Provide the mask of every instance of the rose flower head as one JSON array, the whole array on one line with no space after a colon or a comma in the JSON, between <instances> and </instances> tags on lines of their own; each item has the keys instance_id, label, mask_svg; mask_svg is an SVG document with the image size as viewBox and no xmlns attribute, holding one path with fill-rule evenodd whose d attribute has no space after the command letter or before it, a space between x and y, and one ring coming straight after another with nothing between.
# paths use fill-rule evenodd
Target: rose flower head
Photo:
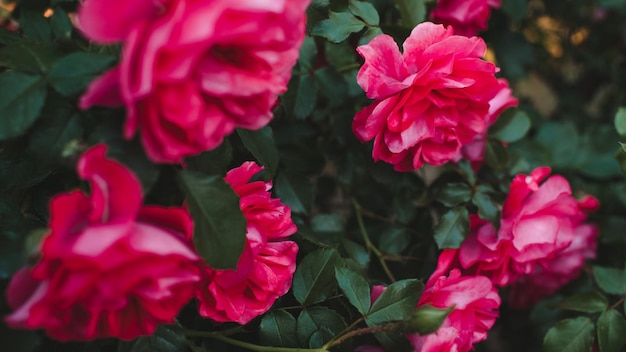
<instances>
[{"instance_id":1,"label":"rose flower head","mask_svg":"<svg viewBox=\"0 0 626 352\"><path fill-rule=\"evenodd\" d=\"M501 303L497 290L489 279L483 276L464 276L459 269L453 268L450 272L450 266L453 262L454 251L443 251L439 258L437 268L428 281L417 307L427 304L437 308L445 308L454 307L441 326L435 333L427 335L411 334L409 338L414 347L416 352L432 352L447 351L466 352L472 350L474 344L486 339L488 330L493 326L498 316L498 309Z\"/></svg>"},{"instance_id":2,"label":"rose flower head","mask_svg":"<svg viewBox=\"0 0 626 352\"><path fill-rule=\"evenodd\" d=\"M434 22L454 27L455 34L466 36L468 37L477 35L477 33L487 29L487 23L491 12L491 8L500 8L501 4L501 0L438 0L436 6L431 13L430 16Z\"/></svg>"},{"instance_id":3,"label":"rose flower head","mask_svg":"<svg viewBox=\"0 0 626 352\"><path fill-rule=\"evenodd\" d=\"M427 22L416 26L403 44L403 53L400 52L394 40L388 35L378 35L369 44L358 47L357 51L366 60L357 76L357 82L365 90L367 97L376 100L356 114L353 123L353 132L363 142L375 139L372 154L375 161L381 160L392 164L397 171L410 171L420 168L423 164L440 165L455 159L463 146L474 141L477 136L484 134L489 124L490 103L501 89L495 74L498 70L494 64L481 59L487 50L483 39L476 37L470 38L454 35L451 28Z\"/></svg>"},{"instance_id":4,"label":"rose flower head","mask_svg":"<svg viewBox=\"0 0 626 352\"><path fill-rule=\"evenodd\" d=\"M84 0L78 14L78 25L87 38L103 43L123 42L121 63L92 82L80 101L81 108L93 106L126 106L127 114L124 134L128 140L139 130L146 153L153 161L162 163L181 162L184 157L217 147L235 128L258 129L266 125L273 117L272 110L280 94L284 93L304 38L306 17L305 12L310 0L275 0L269 1L247 0L136 0L130 1Z\"/></svg>"},{"instance_id":5,"label":"rose flower head","mask_svg":"<svg viewBox=\"0 0 626 352\"><path fill-rule=\"evenodd\" d=\"M192 298L195 288L202 276L201 260L195 253L191 242L192 220L184 209L142 205L142 191L138 178L124 166L105 157L106 147L101 145L88 150L80 159L77 166L79 175L90 183L92 193L88 195L78 190L54 197L50 204L50 233L44 238L41 248L41 259L33 268L25 267L14 276L7 291L7 301L15 311L4 319L13 328L43 329L53 338L61 340L85 340L110 337L130 340L140 335L151 335L160 324L171 324L181 308Z\"/></svg>"},{"instance_id":6,"label":"rose flower head","mask_svg":"<svg viewBox=\"0 0 626 352\"><path fill-rule=\"evenodd\" d=\"M511 184L509 193L503 205L500 228L496 230L492 224L475 216L470 218L471 232L458 250L458 258L462 267L472 272L490 277L495 285L504 286L513 282L519 277L533 273L538 265L545 268L558 256L572 244L577 236L578 228L586 216L584 210L573 196L568 181L560 175L549 176L552 171L547 167L538 167L528 175L521 174L516 176Z\"/></svg>"},{"instance_id":7,"label":"rose flower head","mask_svg":"<svg viewBox=\"0 0 626 352\"><path fill-rule=\"evenodd\" d=\"M527 308L540 300L557 292L560 288L578 277L586 259L595 259L597 245L596 240L599 234L598 225L585 222L587 212L596 210L599 206L599 202L592 196L586 196L578 201L580 211L578 216L572 219L574 230L572 242L564 250L557 252L554 258L545 265L537 265L531 274L518 278L511 286L509 290L509 306L516 308Z\"/></svg>"},{"instance_id":8,"label":"rose flower head","mask_svg":"<svg viewBox=\"0 0 626 352\"><path fill-rule=\"evenodd\" d=\"M298 247L295 242L286 240L287 237L295 233L297 229L291 218L291 210L278 199L272 198L270 192L272 186L271 182L258 181L250 182L251 178L263 169L253 162L246 162L240 166L229 171L225 178L240 198L240 207L247 221L246 245L235 270L218 270L207 267L207 279L197 293L200 304L199 310L201 315L219 322L234 322L245 324L257 316L267 312L275 301L290 289L295 270Z\"/></svg>"}]
</instances>

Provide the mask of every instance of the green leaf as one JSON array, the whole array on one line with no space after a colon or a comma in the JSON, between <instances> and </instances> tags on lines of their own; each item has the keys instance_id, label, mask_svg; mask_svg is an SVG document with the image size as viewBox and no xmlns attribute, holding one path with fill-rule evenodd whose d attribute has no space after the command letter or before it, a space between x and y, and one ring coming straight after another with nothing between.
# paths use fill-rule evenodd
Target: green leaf
<instances>
[{"instance_id":1,"label":"green leaf","mask_svg":"<svg viewBox=\"0 0 626 352\"><path fill-rule=\"evenodd\" d=\"M71 37L73 26L69 18L67 13L60 7L55 7L53 15L50 18L50 22L51 28L55 38L60 39L67 39Z\"/></svg>"},{"instance_id":2,"label":"green leaf","mask_svg":"<svg viewBox=\"0 0 626 352\"><path fill-rule=\"evenodd\" d=\"M598 266L594 266L593 270L595 279L599 287L605 292L610 294L619 295L626 295L626 272L623 270L615 268L609 268Z\"/></svg>"},{"instance_id":3,"label":"green leaf","mask_svg":"<svg viewBox=\"0 0 626 352\"><path fill-rule=\"evenodd\" d=\"M35 126L32 133L29 136L29 149L46 161L56 161L63 158L63 152L70 142L77 141L82 138L83 132L83 128L81 124L81 116L77 113L64 109L54 110L50 113L44 109L42 117Z\"/></svg>"},{"instance_id":4,"label":"green leaf","mask_svg":"<svg viewBox=\"0 0 626 352\"><path fill-rule=\"evenodd\" d=\"M358 44L359 45L364 45L369 43L372 39L381 34L383 34L383 31L379 28L381 27L369 27L363 34L360 38Z\"/></svg>"},{"instance_id":5,"label":"green leaf","mask_svg":"<svg viewBox=\"0 0 626 352\"><path fill-rule=\"evenodd\" d=\"M455 307L445 308L437 308L427 304L426 305L419 306L410 319L409 325L412 332L416 332L422 335L430 334L436 332L443 323L445 319Z\"/></svg>"},{"instance_id":6,"label":"green leaf","mask_svg":"<svg viewBox=\"0 0 626 352\"><path fill-rule=\"evenodd\" d=\"M313 198L313 186L309 180L304 176L291 175L290 173L282 172L276 177L275 191L277 195L283 203L287 204L291 208L292 212L297 213L306 214L310 208Z\"/></svg>"},{"instance_id":7,"label":"green leaf","mask_svg":"<svg viewBox=\"0 0 626 352\"><path fill-rule=\"evenodd\" d=\"M184 170L179 173L179 183L185 194L194 223L194 233L193 238L196 249L207 264L216 269L234 269L243 250L246 238L246 220L239 206L239 199L228 183L218 176L208 176L192 171Z\"/></svg>"},{"instance_id":8,"label":"green leaf","mask_svg":"<svg viewBox=\"0 0 626 352\"><path fill-rule=\"evenodd\" d=\"M575 318L567 319L557 322L547 333L543 342L543 347L546 352L590 352L593 345L594 333L594 324L588 317L577 317Z\"/></svg>"},{"instance_id":9,"label":"green leaf","mask_svg":"<svg viewBox=\"0 0 626 352\"><path fill-rule=\"evenodd\" d=\"M48 76L48 80L55 90L65 96L74 96L82 93L91 81L116 62L116 58L112 56L107 56L98 54L83 52L75 52L64 57L56 61L50 69Z\"/></svg>"},{"instance_id":10,"label":"green leaf","mask_svg":"<svg viewBox=\"0 0 626 352\"><path fill-rule=\"evenodd\" d=\"M185 162L189 170L202 172L208 175L225 175L229 169L230 164L233 158L233 149L231 143L226 139L215 149L210 151L204 152L198 155L192 156L185 159Z\"/></svg>"},{"instance_id":11,"label":"green leaf","mask_svg":"<svg viewBox=\"0 0 626 352\"><path fill-rule=\"evenodd\" d=\"M337 286L335 278L335 268L342 265L342 260L336 250L332 249L320 249L310 253L299 263L294 274L293 281L293 295L300 304L307 305L322 302L332 295Z\"/></svg>"},{"instance_id":12,"label":"green leaf","mask_svg":"<svg viewBox=\"0 0 626 352\"><path fill-rule=\"evenodd\" d=\"M498 224L500 216L500 211L495 203L487 193L481 191L477 191L472 198L472 202L478 209L478 215L483 219L488 220L492 222Z\"/></svg>"},{"instance_id":13,"label":"green leaf","mask_svg":"<svg viewBox=\"0 0 626 352\"><path fill-rule=\"evenodd\" d=\"M351 33L359 32L364 27L364 23L353 15L352 13L346 12L339 12L329 11L329 18L318 22L313 28L311 34L317 36L323 37L334 43L338 43L346 40Z\"/></svg>"},{"instance_id":14,"label":"green leaf","mask_svg":"<svg viewBox=\"0 0 626 352\"><path fill-rule=\"evenodd\" d=\"M337 214L319 214L314 216L311 220L311 229L316 232L334 233L341 234L345 231L345 219L341 216Z\"/></svg>"},{"instance_id":15,"label":"green leaf","mask_svg":"<svg viewBox=\"0 0 626 352\"><path fill-rule=\"evenodd\" d=\"M342 316L335 311L325 307L314 307L302 309L297 321L297 335L301 347L314 349L321 348L327 342L346 329L347 325Z\"/></svg>"},{"instance_id":16,"label":"green leaf","mask_svg":"<svg viewBox=\"0 0 626 352\"><path fill-rule=\"evenodd\" d=\"M297 93L294 105L294 116L298 119L304 119L312 113L315 107L317 100L317 88L314 83L314 81L310 75L304 75L299 78Z\"/></svg>"},{"instance_id":17,"label":"green leaf","mask_svg":"<svg viewBox=\"0 0 626 352\"><path fill-rule=\"evenodd\" d=\"M52 41L52 30L49 19L45 18L42 12L33 11L23 6L20 10L20 16L19 18L20 28L29 39L37 41L50 42Z\"/></svg>"},{"instance_id":18,"label":"green leaf","mask_svg":"<svg viewBox=\"0 0 626 352\"><path fill-rule=\"evenodd\" d=\"M434 229L434 239L439 249L454 248L458 248L461 244L466 236L469 232L469 215L467 209L464 207L457 207L451 209L441 217L439 224Z\"/></svg>"},{"instance_id":19,"label":"green leaf","mask_svg":"<svg viewBox=\"0 0 626 352\"><path fill-rule=\"evenodd\" d=\"M297 347L298 345L296 327L296 319L291 314L284 310L274 310L264 315L259 327L259 336L261 343L269 346L286 347Z\"/></svg>"},{"instance_id":20,"label":"green leaf","mask_svg":"<svg viewBox=\"0 0 626 352\"><path fill-rule=\"evenodd\" d=\"M377 26L380 21L379 15L375 7L370 3L366 1L350 0L349 3L349 9L353 14L361 19L366 23L373 26Z\"/></svg>"},{"instance_id":21,"label":"green leaf","mask_svg":"<svg viewBox=\"0 0 626 352\"><path fill-rule=\"evenodd\" d=\"M554 167L570 167L580 157L581 151L579 148L579 135L577 130L573 123L569 122L562 123L552 122L548 122L540 127L536 136L537 141L550 151Z\"/></svg>"},{"instance_id":22,"label":"green leaf","mask_svg":"<svg viewBox=\"0 0 626 352\"><path fill-rule=\"evenodd\" d=\"M370 260L370 256L367 251L365 247L355 242L343 238L342 243L343 247L350 259L354 260L361 268L365 268L368 264Z\"/></svg>"},{"instance_id":23,"label":"green leaf","mask_svg":"<svg viewBox=\"0 0 626 352\"><path fill-rule=\"evenodd\" d=\"M6 28L0 28L0 44L8 45L9 44L25 41L27 41L27 39L26 39L17 33L13 31L5 29Z\"/></svg>"},{"instance_id":24,"label":"green leaf","mask_svg":"<svg viewBox=\"0 0 626 352\"><path fill-rule=\"evenodd\" d=\"M379 325L391 321L405 320L412 315L418 302L424 287L423 283L420 280L412 279L398 281L391 284L387 288L376 300L372 305L366 317L366 323L370 326Z\"/></svg>"},{"instance_id":25,"label":"green leaf","mask_svg":"<svg viewBox=\"0 0 626 352\"><path fill-rule=\"evenodd\" d=\"M251 131L243 129L237 129L237 132L245 146L261 164L267 167L267 169L271 175L275 175L279 161L279 156L271 127L267 126L257 131Z\"/></svg>"},{"instance_id":26,"label":"green leaf","mask_svg":"<svg viewBox=\"0 0 626 352\"><path fill-rule=\"evenodd\" d=\"M558 304L558 308L565 310L571 310L583 312L588 313L596 313L604 311L608 307L608 302L606 298L600 293L596 291L591 291L589 292L581 293L568 297L564 300Z\"/></svg>"},{"instance_id":27,"label":"green leaf","mask_svg":"<svg viewBox=\"0 0 626 352\"><path fill-rule=\"evenodd\" d=\"M400 13L404 27L413 28L424 21L426 16L426 9L425 0L393 0L397 7Z\"/></svg>"},{"instance_id":28,"label":"green leaf","mask_svg":"<svg viewBox=\"0 0 626 352\"><path fill-rule=\"evenodd\" d=\"M347 268L335 268L335 276L339 286L348 300L362 315L366 315L368 313L371 304L370 289L368 282L363 276Z\"/></svg>"},{"instance_id":29,"label":"green leaf","mask_svg":"<svg viewBox=\"0 0 626 352\"><path fill-rule=\"evenodd\" d=\"M338 70L342 69L347 66L355 66L355 70L361 65L356 65L356 60L354 48L348 42L344 42L337 44L329 42L325 42L325 52L327 61L335 68Z\"/></svg>"},{"instance_id":30,"label":"green leaf","mask_svg":"<svg viewBox=\"0 0 626 352\"><path fill-rule=\"evenodd\" d=\"M48 43L41 43L28 41L11 42L7 46L0 48L0 66L17 70L35 73L42 73L47 72L51 65L57 60L65 54L58 47Z\"/></svg>"},{"instance_id":31,"label":"green leaf","mask_svg":"<svg viewBox=\"0 0 626 352\"><path fill-rule=\"evenodd\" d=\"M615 116L614 121L615 128L619 135L623 137L626 137L626 107L620 107L617 112Z\"/></svg>"},{"instance_id":32,"label":"green leaf","mask_svg":"<svg viewBox=\"0 0 626 352\"><path fill-rule=\"evenodd\" d=\"M139 337L132 341L120 343L118 350L118 352L187 352L187 342L185 336L181 327L176 325L159 326L153 335Z\"/></svg>"},{"instance_id":33,"label":"green leaf","mask_svg":"<svg viewBox=\"0 0 626 352\"><path fill-rule=\"evenodd\" d=\"M309 36L306 36L300 49L300 55L298 59L298 63L301 70L305 71L309 71L313 69L317 60L317 53L318 53L316 44L314 39Z\"/></svg>"},{"instance_id":34,"label":"green leaf","mask_svg":"<svg viewBox=\"0 0 626 352\"><path fill-rule=\"evenodd\" d=\"M504 142L515 142L523 138L529 130L531 126L531 121L527 114L520 110L511 109L500 116L494 125L491 127L489 135Z\"/></svg>"},{"instance_id":35,"label":"green leaf","mask_svg":"<svg viewBox=\"0 0 626 352\"><path fill-rule=\"evenodd\" d=\"M488 139L486 146L485 153L485 162L492 168L496 170L501 170L506 168L509 162L509 158L508 153L506 149L500 141L492 139Z\"/></svg>"},{"instance_id":36,"label":"green leaf","mask_svg":"<svg viewBox=\"0 0 626 352\"><path fill-rule=\"evenodd\" d=\"M398 255L408 247L411 241L411 236L405 227L392 227L382 233L379 239L379 249L384 253L394 255Z\"/></svg>"},{"instance_id":37,"label":"green leaf","mask_svg":"<svg viewBox=\"0 0 626 352\"><path fill-rule=\"evenodd\" d=\"M611 309L602 313L598 319L597 324L597 329L598 343L600 352L618 352L623 351L623 348L626 344L626 320L623 315L614 309Z\"/></svg>"},{"instance_id":38,"label":"green leaf","mask_svg":"<svg viewBox=\"0 0 626 352\"><path fill-rule=\"evenodd\" d=\"M467 202L471 199L472 195L472 189L468 184L460 182L452 182L450 183L442 184L434 190L433 198L440 202L448 207L453 207L463 203Z\"/></svg>"},{"instance_id":39,"label":"green leaf","mask_svg":"<svg viewBox=\"0 0 626 352\"><path fill-rule=\"evenodd\" d=\"M45 101L46 95L46 88L42 77L13 71L1 73L0 78L0 141L16 137L24 133L37 119Z\"/></svg>"}]
</instances>

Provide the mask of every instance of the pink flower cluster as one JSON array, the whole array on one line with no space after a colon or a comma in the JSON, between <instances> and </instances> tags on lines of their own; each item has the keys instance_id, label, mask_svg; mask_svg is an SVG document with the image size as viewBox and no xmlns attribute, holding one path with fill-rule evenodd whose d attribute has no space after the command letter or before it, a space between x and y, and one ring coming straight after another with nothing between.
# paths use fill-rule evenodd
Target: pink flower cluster
<instances>
[{"instance_id":1,"label":"pink flower cluster","mask_svg":"<svg viewBox=\"0 0 626 352\"><path fill-rule=\"evenodd\" d=\"M585 260L595 258L596 238L599 231L594 224L586 223L587 213L597 209L599 204L595 198L587 196L577 200L572 195L569 183L560 174L549 177L551 170L547 167L538 167L528 175L518 174L511 183L510 192L504 203L499 228L495 228L491 223L476 216L470 216L471 232L459 249L444 250L439 256L437 268L427 283L419 305L428 304L442 308L454 306L453 310L436 333L424 336L414 335L410 337L417 351L470 351L474 343L485 340L487 331L494 325L500 300L495 287L510 285L509 305L516 308L525 308L554 293L564 285L579 276Z\"/></svg>"},{"instance_id":2,"label":"pink flower cluster","mask_svg":"<svg viewBox=\"0 0 626 352\"><path fill-rule=\"evenodd\" d=\"M472 231L458 251L459 264L465 269L489 277L496 285L503 286L511 284L519 279L539 283L541 279L554 274L561 279L548 282L543 286L555 291L565 283L576 277L585 258L592 258L595 252L594 241L598 233L595 226L584 223L588 212L596 209L599 205L595 198L587 196L581 200L574 199L568 181L558 174L548 177L551 171L548 167L541 167L534 170L528 175L517 175L511 184L509 195L503 205L500 226L496 231L492 224L477 217L471 219ZM539 294L541 290L533 290L534 295Z\"/></svg>"},{"instance_id":3,"label":"pink flower cluster","mask_svg":"<svg viewBox=\"0 0 626 352\"><path fill-rule=\"evenodd\" d=\"M291 284L298 247L294 242L284 240L297 230L290 217L290 209L268 193L271 184L263 182L249 182L250 178L262 168L250 162L228 172L226 179L241 198L241 209L248 223L246 250L239 261L237 270L217 271L204 264L195 251L191 240L193 223L186 209L143 205L141 186L134 174L121 164L105 157L106 146L96 146L82 156L78 164L78 174L91 184L91 196L78 191L53 197L50 207L51 214L50 229L41 246L41 258L33 268L25 267L14 276L7 291L7 301L14 311L5 321L14 328L43 329L52 337L61 340L87 340L106 337L129 339L152 333L159 324L171 324L181 308L195 296L200 300L200 314L218 321L234 321L242 324L267 311L278 297L286 293Z\"/></svg>"},{"instance_id":4,"label":"pink flower cluster","mask_svg":"<svg viewBox=\"0 0 626 352\"><path fill-rule=\"evenodd\" d=\"M379 35L368 44L358 47L357 51L366 60L357 76L357 82L365 91L368 98L376 100L356 114L353 124L353 132L363 142L374 140L372 155L376 161L381 160L392 164L397 171L408 171L420 168L423 164L440 165L459 158L462 153L477 161L481 160L484 153L484 139L488 127L492 125L500 112L506 108L517 104L517 100L511 97L506 80L497 80L494 75L499 69L493 64L481 59L487 50L483 39L476 37L470 38L454 35L452 29L427 22L416 26L403 44L403 54L399 51L395 42L389 35Z\"/></svg>"},{"instance_id":5,"label":"pink flower cluster","mask_svg":"<svg viewBox=\"0 0 626 352\"><path fill-rule=\"evenodd\" d=\"M499 8L501 5L501 0L438 0L437 4L430 15L431 19L435 22L453 27L455 34L461 35L469 37L474 36L479 32L487 29L487 22L490 16L491 8Z\"/></svg>"},{"instance_id":6,"label":"pink flower cluster","mask_svg":"<svg viewBox=\"0 0 626 352\"><path fill-rule=\"evenodd\" d=\"M157 163L181 162L184 157L217 147L235 128L258 129L270 122L278 95L285 92L292 68L298 57L305 30L305 10L311 0L217 0L207 1L185 0L143 0L123 1L85 0L78 13L79 27L89 39L104 43L124 42L121 63L93 82L81 99L80 106L85 109L93 105L127 107L127 117L124 134L128 140L140 129L142 142L149 157Z\"/></svg>"}]
</instances>

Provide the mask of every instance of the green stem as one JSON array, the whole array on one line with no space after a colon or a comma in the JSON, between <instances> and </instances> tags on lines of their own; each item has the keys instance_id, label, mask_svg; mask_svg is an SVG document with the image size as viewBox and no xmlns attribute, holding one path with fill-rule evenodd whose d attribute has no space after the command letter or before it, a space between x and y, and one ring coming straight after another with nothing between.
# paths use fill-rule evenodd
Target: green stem
<instances>
[{"instance_id":1,"label":"green stem","mask_svg":"<svg viewBox=\"0 0 626 352\"><path fill-rule=\"evenodd\" d=\"M312 349L294 348L280 347L264 346L250 343L238 340L213 332L191 331L186 331L185 335L189 337L202 337L209 338L221 341L231 345L236 346L247 349L252 351L265 352L328 352L326 348Z\"/></svg>"},{"instance_id":2,"label":"green stem","mask_svg":"<svg viewBox=\"0 0 626 352\"><path fill-rule=\"evenodd\" d=\"M361 212L361 206L353 197L352 201L356 214L361 233L365 243L368 253L374 252L383 269L391 282L395 282L396 280L389 268L384 258L384 254L372 243L366 230Z\"/></svg>"},{"instance_id":3,"label":"green stem","mask_svg":"<svg viewBox=\"0 0 626 352\"><path fill-rule=\"evenodd\" d=\"M326 350L334 346L340 345L347 340L353 337L362 335L367 334L380 332L387 331L396 331L403 326L402 325L403 322L397 322L395 323L388 323L388 324L369 327L358 329L342 335L339 337L330 341L330 342L323 346Z\"/></svg>"}]
</instances>

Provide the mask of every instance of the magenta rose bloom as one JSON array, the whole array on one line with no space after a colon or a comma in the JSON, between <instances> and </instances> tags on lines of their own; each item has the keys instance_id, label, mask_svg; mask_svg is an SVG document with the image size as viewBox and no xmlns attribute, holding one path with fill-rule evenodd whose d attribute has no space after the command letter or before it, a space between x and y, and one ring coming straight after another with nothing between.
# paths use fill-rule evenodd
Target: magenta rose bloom
<instances>
[{"instance_id":1,"label":"magenta rose bloom","mask_svg":"<svg viewBox=\"0 0 626 352\"><path fill-rule=\"evenodd\" d=\"M459 269L454 268L446 275L450 268L453 252L445 251L440 255L437 268L428 281L417 307L428 304L438 308L448 308L454 306L454 308L444 321L441 327L435 333L427 335L411 334L409 338L414 347L416 352L430 352L449 351L466 352L472 350L474 344L486 339L488 330L493 326L498 316L498 309L501 303L497 290L488 278L483 276L463 276Z\"/></svg>"},{"instance_id":2,"label":"magenta rose bloom","mask_svg":"<svg viewBox=\"0 0 626 352\"><path fill-rule=\"evenodd\" d=\"M78 190L54 197L51 202L50 232L42 242L40 261L32 268L23 268L13 278L7 291L7 301L15 311L4 320L13 328L43 329L53 338L61 340L87 340L110 337L130 340L140 335L151 335L160 324L171 324L181 308L192 298L197 284L201 278L201 260L194 252L191 241L192 221L185 209L142 205L142 193L140 183L133 173L122 165L105 157L106 146L97 146L86 152L80 159L78 165L78 175L90 183L92 192L89 196Z\"/></svg>"},{"instance_id":3,"label":"magenta rose bloom","mask_svg":"<svg viewBox=\"0 0 626 352\"><path fill-rule=\"evenodd\" d=\"M437 4L429 16L434 22L452 26L455 34L461 35L469 37L474 36L478 33L487 29L487 23L490 16L491 8L499 8L501 5L501 0L438 0Z\"/></svg>"},{"instance_id":4,"label":"magenta rose bloom","mask_svg":"<svg viewBox=\"0 0 626 352\"><path fill-rule=\"evenodd\" d=\"M365 91L368 98L376 100L356 114L353 124L353 132L363 142L375 139L372 154L375 161L381 160L392 164L397 171L415 170L424 164L441 165L454 159L459 153L463 145L473 142L476 137L486 132L489 120L490 103L501 89L494 75L498 70L494 64L481 59L487 49L484 41L478 37L468 38L451 34L453 30L427 22L416 26L403 44L403 53L400 52L394 40L389 35L379 35L368 44L358 47L358 51L365 61L357 76L357 82Z\"/></svg>"},{"instance_id":5,"label":"magenta rose bloom","mask_svg":"<svg viewBox=\"0 0 626 352\"><path fill-rule=\"evenodd\" d=\"M299 248L295 242L286 240L287 237L295 233L297 229L291 218L291 210L278 199L272 198L269 191L272 187L271 182L256 181L250 182L251 178L264 168L252 162L247 162L228 172L225 179L240 197L240 207L247 221L246 245L235 270L217 270L207 267L207 280L197 294L200 304L199 310L201 315L219 322L234 322L245 324L254 318L268 311L276 300L290 289L296 265L296 256Z\"/></svg>"},{"instance_id":6,"label":"magenta rose bloom","mask_svg":"<svg viewBox=\"0 0 626 352\"><path fill-rule=\"evenodd\" d=\"M310 0L176 0L140 0L126 1L84 0L78 14L79 27L89 39L103 43L123 42L122 58L119 65L92 82L79 104L83 109L93 105L112 106L124 105L128 109L124 135L128 140L140 129L143 147L154 162L180 162L184 157L217 147L235 128L258 129L269 123L278 96L285 91L305 33L305 12Z\"/></svg>"},{"instance_id":7,"label":"magenta rose bloom","mask_svg":"<svg viewBox=\"0 0 626 352\"><path fill-rule=\"evenodd\" d=\"M542 299L552 295L565 285L578 277L586 259L595 259L597 245L596 240L599 234L598 228L595 224L584 223L586 212L595 210L599 207L599 203L594 197L588 196L578 201L581 211L580 216L572 219L574 226L574 234L572 242L563 250L557 253L553 259L546 265L537 265L534 271L529 275L519 277L511 286L509 292L509 306L516 308L528 308Z\"/></svg>"},{"instance_id":8,"label":"magenta rose bloom","mask_svg":"<svg viewBox=\"0 0 626 352\"><path fill-rule=\"evenodd\" d=\"M497 231L490 223L475 216L471 217L471 232L459 249L457 254L462 267L472 272L490 277L496 285L503 286L514 282L519 276L531 274L538 265L548 267L558 254L570 246L576 235L577 228L586 216L576 199L572 195L568 181L560 175L554 175L548 178L551 171L549 167L538 167L528 175L518 174L512 182L509 194L503 206L500 227Z\"/></svg>"}]
</instances>

